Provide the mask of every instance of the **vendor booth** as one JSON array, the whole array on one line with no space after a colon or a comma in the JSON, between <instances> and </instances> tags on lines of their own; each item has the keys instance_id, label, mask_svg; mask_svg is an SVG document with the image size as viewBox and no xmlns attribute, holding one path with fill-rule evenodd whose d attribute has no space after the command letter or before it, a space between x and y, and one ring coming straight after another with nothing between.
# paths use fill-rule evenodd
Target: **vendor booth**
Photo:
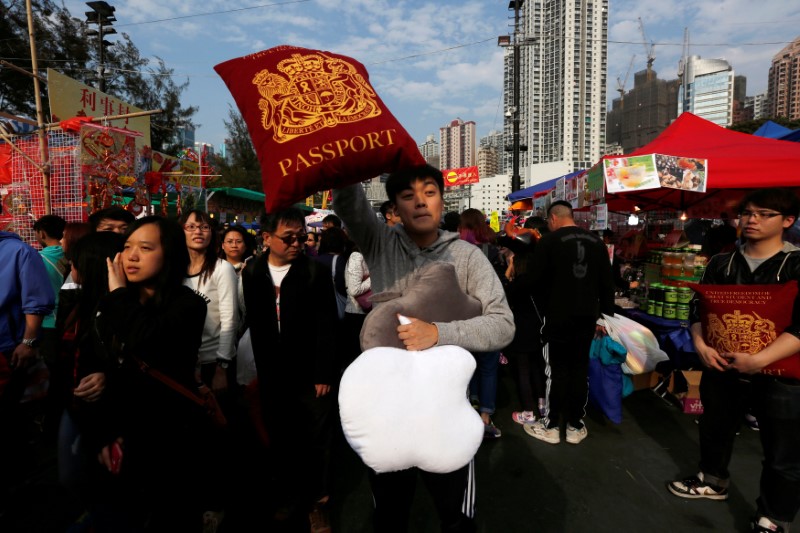
<instances>
[{"instance_id":1,"label":"vendor booth","mask_svg":"<svg viewBox=\"0 0 800 533\"><path fill-rule=\"evenodd\" d=\"M672 371L697 369L699 364L688 330L689 302L693 295L689 284L700 280L710 256L736 244L738 204L749 190L766 187L785 187L799 192L800 144L732 131L685 112L655 140L630 154L605 157L587 171L562 177L509 195L509 202L531 196L534 208L545 208L553 200L567 200L573 204L578 225L593 230L613 229L613 261L617 270L617 311L650 330L670 360L659 363L658 374L677 377L679 391L687 386L682 373ZM656 382L645 378L638 383L652 387Z\"/></svg>"}]
</instances>

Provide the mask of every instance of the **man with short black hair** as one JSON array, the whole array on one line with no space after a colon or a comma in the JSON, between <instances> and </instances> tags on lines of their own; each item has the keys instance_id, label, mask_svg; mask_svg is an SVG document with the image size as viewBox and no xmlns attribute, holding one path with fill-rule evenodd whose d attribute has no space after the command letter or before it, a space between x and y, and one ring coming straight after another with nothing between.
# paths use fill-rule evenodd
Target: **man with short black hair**
<instances>
[{"instance_id":1,"label":"man with short black hair","mask_svg":"<svg viewBox=\"0 0 800 533\"><path fill-rule=\"evenodd\" d=\"M760 373L766 366L800 353L800 295L794 301L791 324L769 344L755 354L739 353L720 353L705 342L697 300L692 300L690 329L696 350L704 367L700 388L700 397L704 410L698 425L700 448L699 472L693 476L668 483L667 488L675 496L692 499L726 500L729 494L730 478L729 466L737 429L748 405L745 381L750 381L752 387L750 397L758 422L764 457L756 515L751 523L752 533L787 532L800 507L800 380ZM716 285L752 285L781 284L800 279L800 249L783 240L784 232L792 227L800 214L800 200L793 190L774 188L756 190L745 196L739 206L740 226L744 244L733 252L721 253L712 257L700 283Z\"/></svg>"},{"instance_id":2,"label":"man with short black hair","mask_svg":"<svg viewBox=\"0 0 800 533\"><path fill-rule=\"evenodd\" d=\"M329 214L322 219L322 229L328 229L334 227L338 228L342 228L342 222L340 218L334 214Z\"/></svg>"},{"instance_id":3,"label":"man with short black hair","mask_svg":"<svg viewBox=\"0 0 800 533\"><path fill-rule=\"evenodd\" d=\"M335 351L330 345L338 315L330 269L302 253L306 238L304 214L295 207L265 217L261 227L266 251L242 271L241 288L256 366L262 414L271 443L272 456L287 510L308 512L313 530L330 531L326 505L329 497L328 474L334 398L330 393L335 381ZM309 306L313 303L313 314L309 314Z\"/></svg>"},{"instance_id":4,"label":"man with short black hair","mask_svg":"<svg viewBox=\"0 0 800 533\"><path fill-rule=\"evenodd\" d=\"M596 331L596 322L601 313L614 315L614 286L607 248L598 237L575 224L571 203L557 200L549 206L547 220L549 232L538 242L533 255L530 274L534 289L535 300L544 319L543 336L547 343L543 351L546 363L549 368L546 405L547 415L538 421L524 424L525 432L539 440L552 444L560 443L562 421L566 423L566 442L573 444L579 444L588 434L583 418L588 397L588 372L591 341Z\"/></svg>"},{"instance_id":5,"label":"man with short black hair","mask_svg":"<svg viewBox=\"0 0 800 533\"><path fill-rule=\"evenodd\" d=\"M395 208L393 203L390 199L381 204L380 208L380 212L383 217L386 224L390 227L392 227L399 223L400 223L400 219L395 213Z\"/></svg>"},{"instance_id":6,"label":"man with short black hair","mask_svg":"<svg viewBox=\"0 0 800 533\"><path fill-rule=\"evenodd\" d=\"M514 334L513 317L506 301L504 290L490 263L479 248L459 239L458 234L441 231L439 225L442 216L444 183L441 171L428 165L403 169L391 174L385 183L387 195L402 223L390 228L376 218L360 184L333 191L336 207L369 266L372 290L376 293L385 291L402 293L413 280L418 269L432 261L443 261L454 265L459 286L463 292L478 299L482 303L483 315L466 320L444 323L428 323L409 316L411 323L397 326L398 336L408 350L423 350L439 345L456 345L473 352L487 352L500 350L510 343ZM417 472L423 477L435 501L443 531L470 532L475 531L474 516L475 487L473 466L471 462L458 470L442 475L415 469L380 474L370 471L375 512L374 521L376 531L406 531L408 526L410 508ZM376 308L383 304L375 302Z\"/></svg>"},{"instance_id":7,"label":"man with short black hair","mask_svg":"<svg viewBox=\"0 0 800 533\"><path fill-rule=\"evenodd\" d=\"M115 206L100 210L90 215L88 220L92 230L97 232L110 231L121 234L125 234L128 226L134 222L135 218L133 214L126 210L118 206Z\"/></svg>"}]
</instances>

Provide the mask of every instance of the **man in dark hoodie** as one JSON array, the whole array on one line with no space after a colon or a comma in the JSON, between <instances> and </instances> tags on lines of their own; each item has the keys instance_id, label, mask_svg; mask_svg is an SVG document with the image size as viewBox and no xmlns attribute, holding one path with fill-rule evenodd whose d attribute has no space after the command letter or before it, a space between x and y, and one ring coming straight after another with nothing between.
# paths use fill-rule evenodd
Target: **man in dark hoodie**
<instances>
[{"instance_id":1,"label":"man in dark hoodie","mask_svg":"<svg viewBox=\"0 0 800 533\"><path fill-rule=\"evenodd\" d=\"M751 531L758 533L787 531L800 508L800 380L759 373L764 367L800 352L800 297L796 297L790 326L772 342L755 354L735 353L720 353L705 342L696 298L692 303L691 331L696 350L704 366L699 395L705 410L699 420L700 461L697 475L668 483L667 489L676 496L691 499L726 500L729 494L730 476L728 469L737 429L747 406L746 381L752 384L751 401L757 416L764 456L756 514L751 525ZM736 251L716 255L711 260L700 284L729 285L784 284L792 280L800 280L800 249L782 240L784 232L791 228L800 213L800 201L793 191L784 189L762 189L749 193L740 204L740 225L745 243Z\"/></svg>"},{"instance_id":2,"label":"man in dark hoodie","mask_svg":"<svg viewBox=\"0 0 800 533\"><path fill-rule=\"evenodd\" d=\"M364 256L370 271L373 293L388 291L402 293L413 279L417 269L432 261L444 261L454 265L461 290L479 300L483 307L483 315L468 320L445 323L428 323L409 316L412 323L398 326L398 336L409 350L423 350L438 345L456 345L473 352L487 352L501 350L512 340L514 332L513 316L508 306L501 283L481 249L460 239L457 233L445 232L439 228L443 210L443 179L441 171L428 165L401 170L390 175L386 183L386 191L402 224L390 228L375 217L360 184L333 191L337 210ZM475 496L474 467L471 462L459 470L445 474L436 474L415 469L381 474L370 472L375 509L375 530L380 533L406 531L417 473L421 474L436 503L443 531L470 532L475 530L473 517Z\"/></svg>"}]
</instances>

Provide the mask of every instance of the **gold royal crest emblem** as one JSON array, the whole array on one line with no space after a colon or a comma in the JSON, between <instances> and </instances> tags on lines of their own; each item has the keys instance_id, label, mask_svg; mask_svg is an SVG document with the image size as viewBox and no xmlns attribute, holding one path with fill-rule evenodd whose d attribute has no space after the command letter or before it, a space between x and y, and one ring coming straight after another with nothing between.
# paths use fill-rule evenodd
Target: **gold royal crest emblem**
<instances>
[{"instance_id":1,"label":"gold royal crest emblem","mask_svg":"<svg viewBox=\"0 0 800 533\"><path fill-rule=\"evenodd\" d=\"M273 139L280 144L300 136L315 132L323 128L352 123L381 115L381 110L377 103L377 96L365 79L352 64L343 60L318 53L309 55L294 54L278 63L277 70L287 76L264 69L257 73L252 81L261 96L259 103L263 128L268 131L273 129Z\"/></svg>"},{"instance_id":2,"label":"gold royal crest emblem","mask_svg":"<svg viewBox=\"0 0 800 533\"><path fill-rule=\"evenodd\" d=\"M739 352L755 354L764 348L776 339L777 335L774 322L760 316L756 313L750 314L742 313L738 310L734 310L733 313L724 313L721 318L715 314L709 314L708 321L708 330L709 344L714 347L720 352Z\"/></svg>"}]
</instances>

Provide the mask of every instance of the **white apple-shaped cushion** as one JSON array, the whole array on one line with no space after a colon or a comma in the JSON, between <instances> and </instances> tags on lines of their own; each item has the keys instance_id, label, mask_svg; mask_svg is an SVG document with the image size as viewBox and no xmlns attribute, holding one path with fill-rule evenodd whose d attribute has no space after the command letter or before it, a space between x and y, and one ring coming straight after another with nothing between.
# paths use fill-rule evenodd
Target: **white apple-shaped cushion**
<instances>
[{"instance_id":1,"label":"white apple-shaped cushion","mask_svg":"<svg viewBox=\"0 0 800 533\"><path fill-rule=\"evenodd\" d=\"M341 422L346 439L367 466L380 473L404 470L413 467L435 473L448 473L465 466L474 456L482 441L484 430L483 422L467 399L468 384L476 367L475 358L460 346L436 346L419 352L387 347L376 347L363 352L345 371L341 380L339 398Z\"/></svg>"}]
</instances>

